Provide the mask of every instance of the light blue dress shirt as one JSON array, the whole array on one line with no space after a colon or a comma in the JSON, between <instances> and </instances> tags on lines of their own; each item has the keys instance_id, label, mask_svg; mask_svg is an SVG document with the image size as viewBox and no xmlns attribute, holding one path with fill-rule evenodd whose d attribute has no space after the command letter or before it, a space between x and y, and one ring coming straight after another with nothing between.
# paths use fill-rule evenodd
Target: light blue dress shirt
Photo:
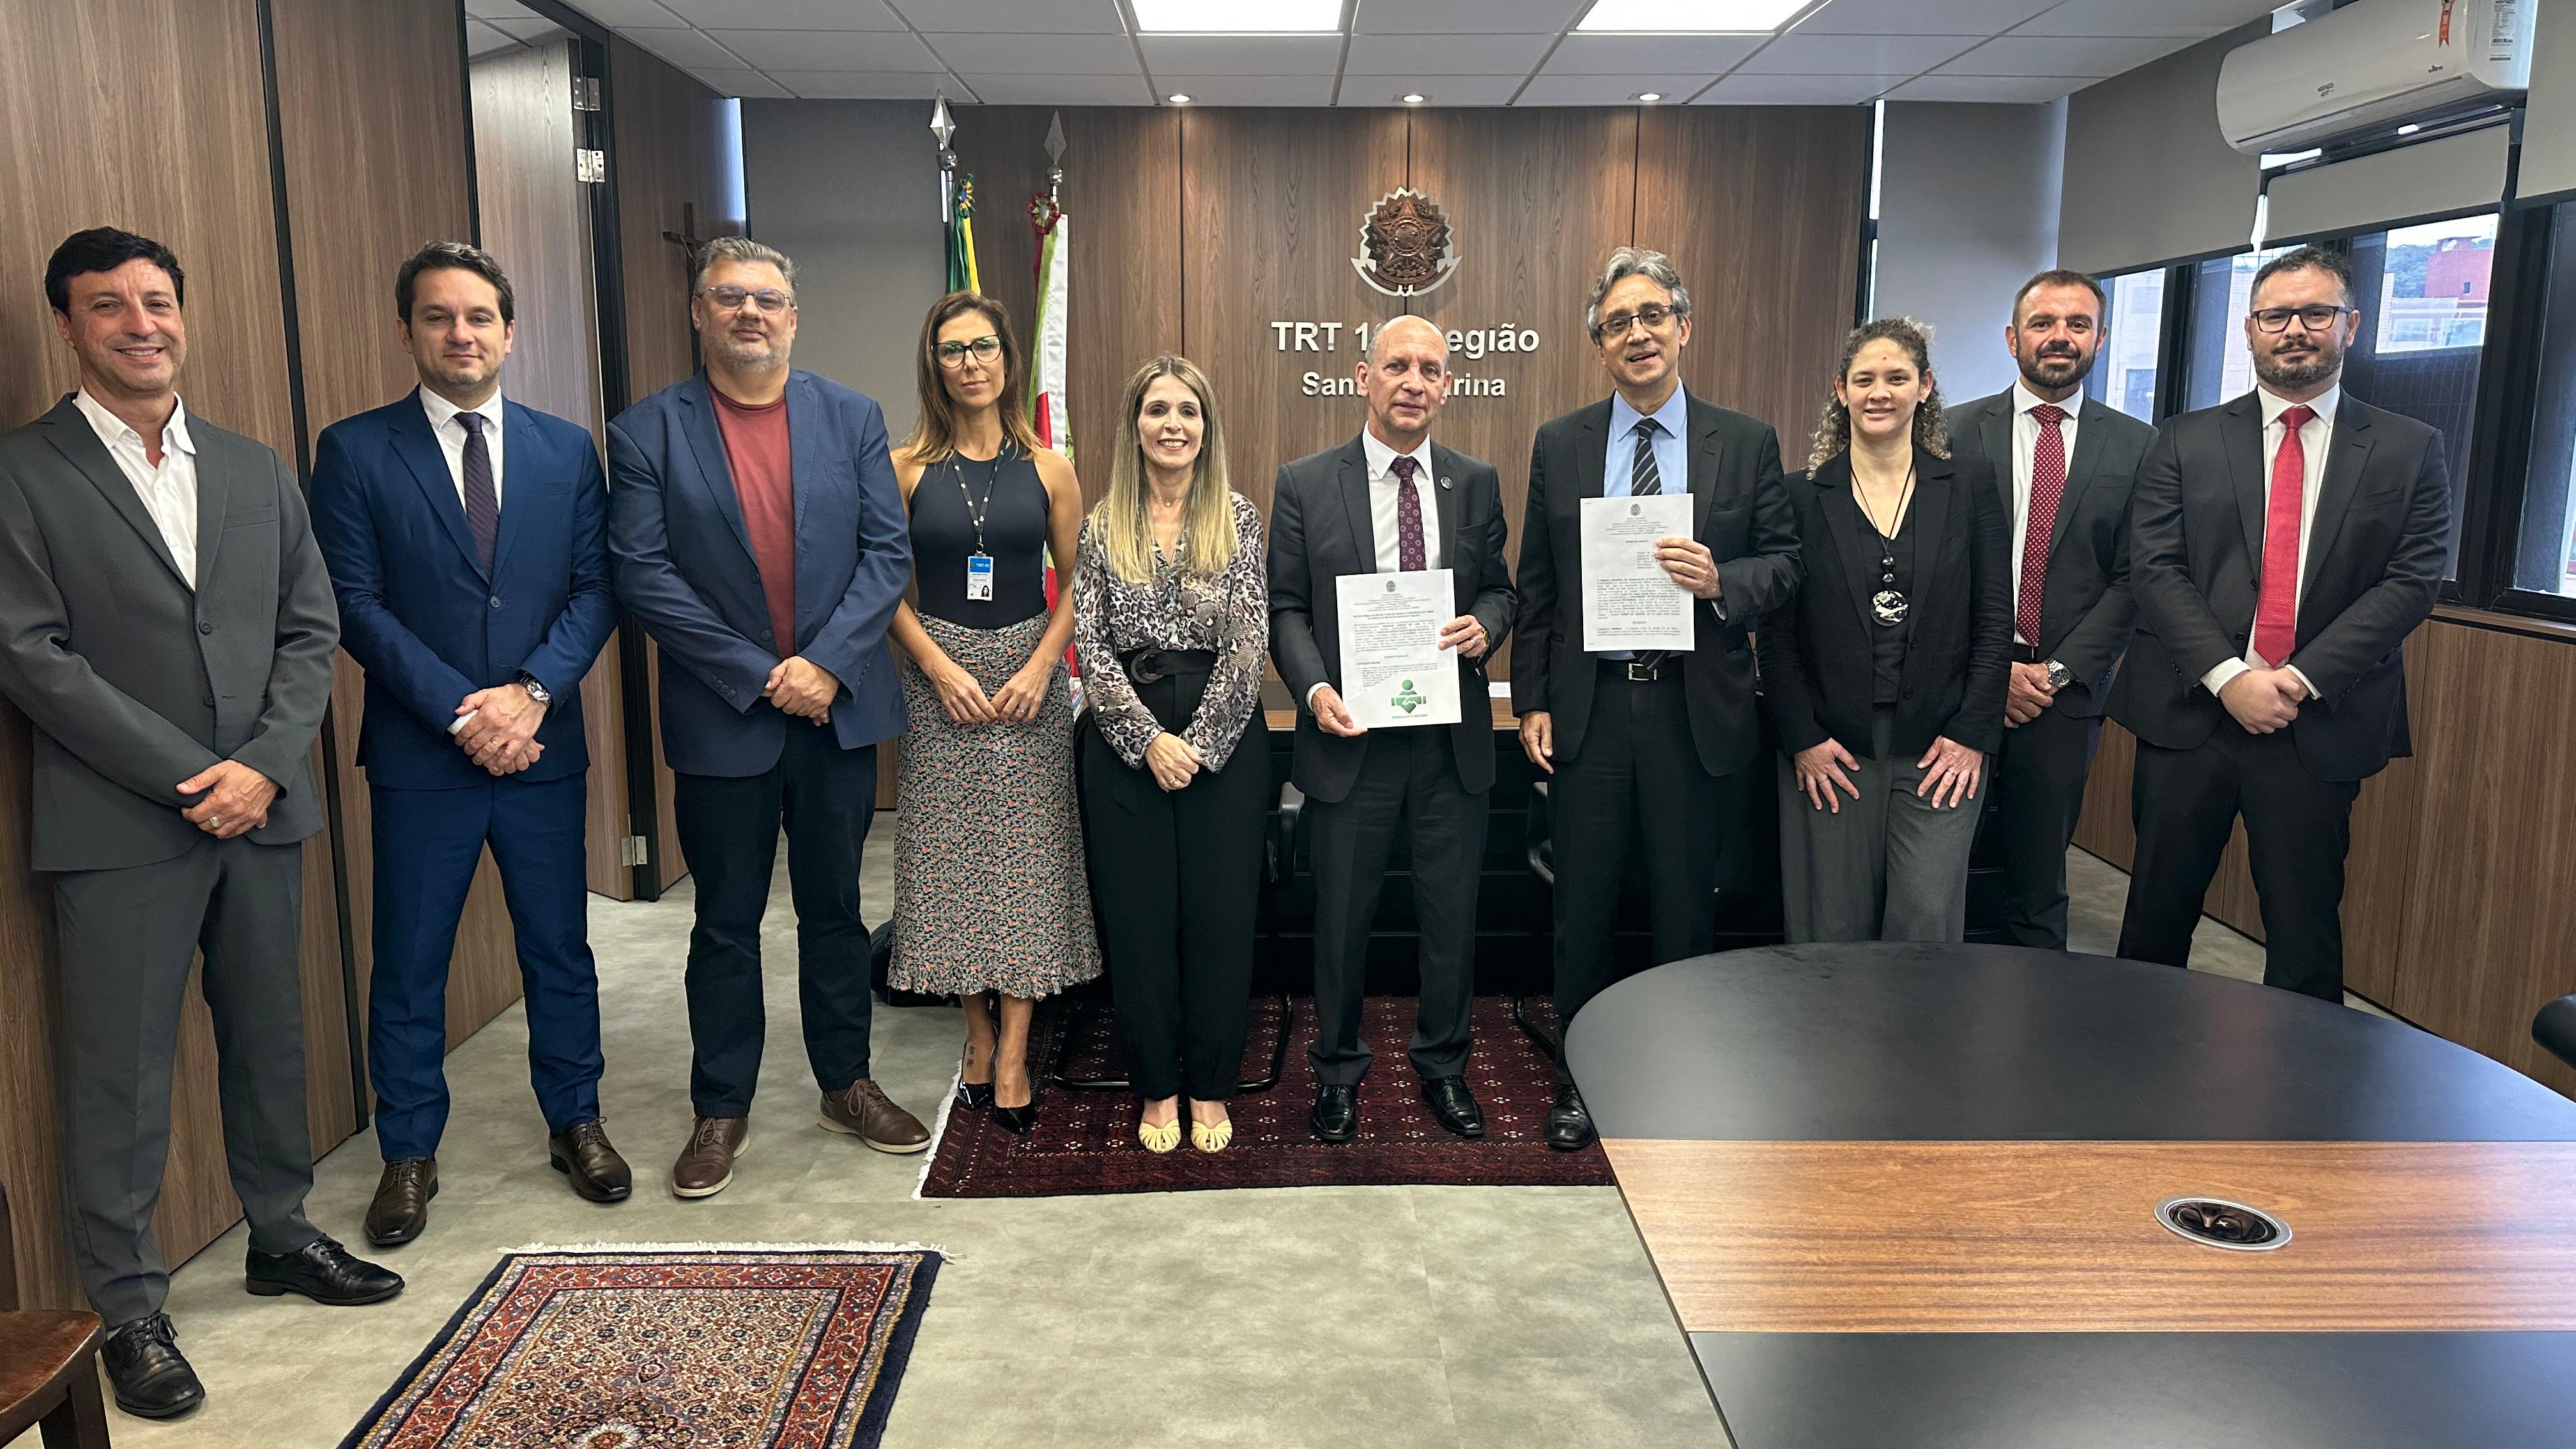
<instances>
[{"instance_id":1,"label":"light blue dress shirt","mask_svg":"<svg viewBox=\"0 0 2576 1449\"><path fill-rule=\"evenodd\" d=\"M1687 449L1685 439L1688 403L1686 390L1678 386L1651 417L1657 426L1652 446L1661 494L1688 494ZM1648 415L1639 413L1623 395L1614 392L1611 402L1609 438L1604 477L1604 498L1631 496L1636 446L1635 429ZM1603 651L1600 657L1614 660L1635 659L1633 651Z\"/></svg>"}]
</instances>

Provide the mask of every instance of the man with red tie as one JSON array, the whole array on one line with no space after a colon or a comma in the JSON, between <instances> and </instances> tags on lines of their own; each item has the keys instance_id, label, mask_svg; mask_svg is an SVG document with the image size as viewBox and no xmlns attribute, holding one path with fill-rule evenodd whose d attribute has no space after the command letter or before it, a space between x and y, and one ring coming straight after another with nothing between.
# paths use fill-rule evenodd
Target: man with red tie
<instances>
[{"instance_id":1,"label":"man with red tie","mask_svg":"<svg viewBox=\"0 0 2576 1449\"><path fill-rule=\"evenodd\" d=\"M2004 927L2014 945L2064 951L2068 941L2065 860L2078 820L2111 681L2132 633L2136 611L2130 583L2129 504L2135 473L2155 430L2085 395L2084 385L2105 339L2106 301L2101 285L2082 272L2050 269L2022 286L2003 336L2020 375L2010 389L1951 408L1946 417L1955 450L1988 459L2013 520L2014 635L2003 745L1993 764L1994 821L2004 856Z\"/></svg>"},{"instance_id":2,"label":"man with red tie","mask_svg":"<svg viewBox=\"0 0 2576 1449\"><path fill-rule=\"evenodd\" d=\"M2302 246L2258 271L2244 327L2259 385L2248 397L2169 420L2139 467L2132 512L2133 583L2142 626L2111 698L2111 716L2140 737L2132 800L2138 839L2119 955L2185 966L2202 900L2239 813L2244 817L2267 943L2266 983L2339 1003L2343 977L2340 913L2351 809L2361 782L2411 750L2401 643L2432 609L2452 545L2453 510L2441 436L2425 425L2343 394L2343 360L2361 325L2347 262L2337 252Z\"/></svg>"}]
</instances>

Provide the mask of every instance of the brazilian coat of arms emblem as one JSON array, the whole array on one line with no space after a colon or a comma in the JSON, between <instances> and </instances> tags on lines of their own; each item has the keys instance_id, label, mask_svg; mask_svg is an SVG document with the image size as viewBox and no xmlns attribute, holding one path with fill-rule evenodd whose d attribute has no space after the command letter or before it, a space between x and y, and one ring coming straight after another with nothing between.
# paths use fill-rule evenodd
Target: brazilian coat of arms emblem
<instances>
[{"instance_id":1,"label":"brazilian coat of arms emblem","mask_svg":"<svg viewBox=\"0 0 2576 1449\"><path fill-rule=\"evenodd\" d=\"M1437 203L1421 192L1402 187L1385 194L1364 218L1360 230L1362 255L1351 260L1354 268L1370 287L1391 297L1412 297L1435 289L1449 279L1458 265L1449 221Z\"/></svg>"}]
</instances>

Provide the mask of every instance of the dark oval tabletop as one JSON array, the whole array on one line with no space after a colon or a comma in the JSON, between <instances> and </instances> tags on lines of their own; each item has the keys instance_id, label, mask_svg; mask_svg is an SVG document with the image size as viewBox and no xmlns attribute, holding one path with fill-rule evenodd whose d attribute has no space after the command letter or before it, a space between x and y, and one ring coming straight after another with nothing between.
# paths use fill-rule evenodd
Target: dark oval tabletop
<instances>
[{"instance_id":1,"label":"dark oval tabletop","mask_svg":"<svg viewBox=\"0 0 2576 1449\"><path fill-rule=\"evenodd\" d=\"M2406 1024L2257 984L2153 964L1994 945L1870 943L1747 948L1663 965L1610 986L1581 1011L1566 1032L1567 1062L1604 1138L1759 1140L2576 1141L2576 1104L2496 1061Z\"/></svg>"}]
</instances>

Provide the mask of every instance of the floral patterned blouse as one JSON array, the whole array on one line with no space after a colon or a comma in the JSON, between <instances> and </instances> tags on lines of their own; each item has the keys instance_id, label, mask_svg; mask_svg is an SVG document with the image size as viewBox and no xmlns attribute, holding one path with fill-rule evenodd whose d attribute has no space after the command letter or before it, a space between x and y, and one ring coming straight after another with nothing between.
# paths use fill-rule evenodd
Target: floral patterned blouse
<instances>
[{"instance_id":1,"label":"floral patterned blouse","mask_svg":"<svg viewBox=\"0 0 2576 1449\"><path fill-rule=\"evenodd\" d=\"M1130 584L1113 570L1091 520L1082 529L1073 584L1077 648L1087 702L1106 741L1129 768L1142 767L1146 749L1163 728L1137 695L1118 654L1140 649L1211 650L1218 656L1194 716L1179 737L1200 751L1209 770L1222 770L1247 727L1258 715L1269 636L1269 607L1262 522L1252 503L1231 493L1236 537L1233 555L1223 574L1203 579L1156 551L1151 585ZM1189 540L1184 532L1174 554L1186 559Z\"/></svg>"}]
</instances>

